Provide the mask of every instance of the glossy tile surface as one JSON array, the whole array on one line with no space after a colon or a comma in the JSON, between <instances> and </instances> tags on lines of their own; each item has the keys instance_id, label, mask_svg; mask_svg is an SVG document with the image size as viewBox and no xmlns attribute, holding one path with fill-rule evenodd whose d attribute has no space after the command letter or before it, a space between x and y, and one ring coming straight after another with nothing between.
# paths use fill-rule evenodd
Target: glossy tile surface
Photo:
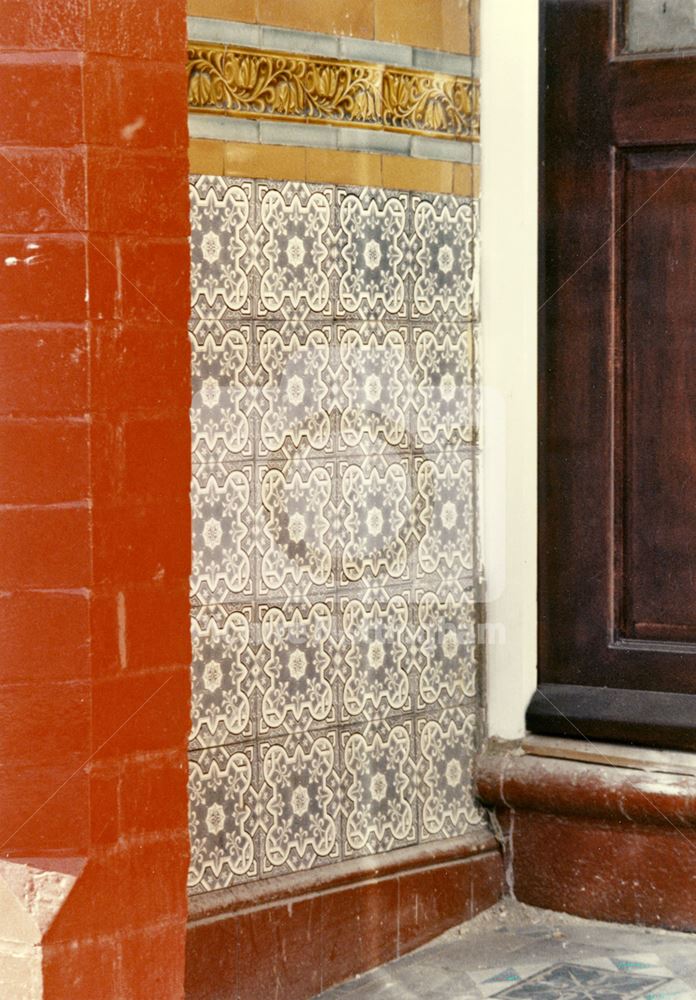
<instances>
[{"instance_id":1,"label":"glossy tile surface","mask_svg":"<svg viewBox=\"0 0 696 1000\"><path fill-rule=\"evenodd\" d=\"M192 602L194 723L190 743L191 892L200 892L460 834L483 823L472 793L471 768L480 718L475 601L478 583L475 510L476 450L473 346L478 318L478 204L472 198L359 188L194 176L192 180L193 550Z\"/></svg>"}]
</instances>

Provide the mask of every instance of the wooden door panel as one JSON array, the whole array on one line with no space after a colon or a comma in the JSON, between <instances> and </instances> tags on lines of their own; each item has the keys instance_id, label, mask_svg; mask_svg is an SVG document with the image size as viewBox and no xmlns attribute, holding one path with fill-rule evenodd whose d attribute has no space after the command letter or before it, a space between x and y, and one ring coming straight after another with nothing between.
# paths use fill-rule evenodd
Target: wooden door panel
<instances>
[{"instance_id":1,"label":"wooden door panel","mask_svg":"<svg viewBox=\"0 0 696 1000\"><path fill-rule=\"evenodd\" d=\"M664 56L639 59L634 56L627 57L619 55L609 66L609 89L604 97L610 101L612 112L612 138L617 146L634 146L642 144L664 144L696 142L696 58L686 57L672 59Z\"/></svg>"},{"instance_id":2,"label":"wooden door panel","mask_svg":"<svg viewBox=\"0 0 696 1000\"><path fill-rule=\"evenodd\" d=\"M543 25L541 105L539 399L539 687L527 715L531 730L650 743L696 748L696 154L696 99L696 53L627 54L622 47L622 2L607 0L542 0ZM680 706L678 734L670 736L665 725L678 699Z\"/></svg>"},{"instance_id":3,"label":"wooden door panel","mask_svg":"<svg viewBox=\"0 0 696 1000\"><path fill-rule=\"evenodd\" d=\"M623 156L623 216L627 221L620 235L624 283L624 307L620 333L624 372L623 395L616 403L625 412L625 465L617 464L624 496L619 538L624 546L623 573L617 584L623 598L617 631L621 638L659 640L675 643L696 640L696 344L696 149L632 151Z\"/></svg>"}]
</instances>

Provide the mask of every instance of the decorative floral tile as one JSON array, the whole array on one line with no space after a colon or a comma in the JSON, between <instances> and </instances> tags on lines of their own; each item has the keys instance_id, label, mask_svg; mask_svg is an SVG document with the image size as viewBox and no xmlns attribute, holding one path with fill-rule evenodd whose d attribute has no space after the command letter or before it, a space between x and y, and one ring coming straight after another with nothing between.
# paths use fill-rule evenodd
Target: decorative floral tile
<instances>
[{"instance_id":1,"label":"decorative floral tile","mask_svg":"<svg viewBox=\"0 0 696 1000\"><path fill-rule=\"evenodd\" d=\"M470 769L479 713L473 581L476 575L475 468L477 265L478 209L473 200L384 190L202 177L192 178L192 531L193 726L191 736L191 891L201 892L425 841L460 835L483 821L473 799Z\"/></svg>"},{"instance_id":2,"label":"decorative floral tile","mask_svg":"<svg viewBox=\"0 0 696 1000\"><path fill-rule=\"evenodd\" d=\"M260 466L260 514L262 526L257 536L261 557L258 585L260 594L266 595L280 591L284 594L306 593L310 588L320 588L325 592L332 578L332 561L329 536L332 492L334 483L330 470L323 465L306 466L300 463L288 463L282 468Z\"/></svg>"},{"instance_id":3,"label":"decorative floral tile","mask_svg":"<svg viewBox=\"0 0 696 1000\"><path fill-rule=\"evenodd\" d=\"M441 588L441 594L427 590L420 598L417 606L418 626L415 648L418 661L418 708L457 705L477 695L476 633L475 611L472 592L468 591L460 599Z\"/></svg>"},{"instance_id":4,"label":"decorative floral tile","mask_svg":"<svg viewBox=\"0 0 696 1000\"><path fill-rule=\"evenodd\" d=\"M191 335L192 353L192 402L191 415L193 462L198 465L222 464L226 461L251 455L252 443L247 403L251 336L251 324L237 324L230 328L218 320L201 320L194 324Z\"/></svg>"},{"instance_id":5,"label":"decorative floral tile","mask_svg":"<svg viewBox=\"0 0 696 1000\"><path fill-rule=\"evenodd\" d=\"M340 791L337 738L333 730L298 738L289 737L281 741L260 744L261 768L257 815L263 830L262 845L262 869L264 875L274 875L311 868L340 859L339 813Z\"/></svg>"},{"instance_id":6,"label":"decorative floral tile","mask_svg":"<svg viewBox=\"0 0 696 1000\"><path fill-rule=\"evenodd\" d=\"M455 334L444 333L436 334L430 329L415 327L416 376L417 440L427 455L431 453L433 445L455 446L473 441L473 389L471 373L471 330L467 327Z\"/></svg>"},{"instance_id":7,"label":"decorative floral tile","mask_svg":"<svg viewBox=\"0 0 696 1000\"><path fill-rule=\"evenodd\" d=\"M194 603L203 604L223 603L251 593L252 579L248 541L250 534L250 469L246 467L229 470L221 465L194 471L191 494L193 539L192 596Z\"/></svg>"},{"instance_id":8,"label":"decorative floral tile","mask_svg":"<svg viewBox=\"0 0 696 1000\"><path fill-rule=\"evenodd\" d=\"M250 311L250 283L247 257L251 234L252 182L232 182L220 177L199 177L191 180L191 270L192 304L195 315L212 315L221 308L244 314Z\"/></svg>"},{"instance_id":9,"label":"decorative floral tile","mask_svg":"<svg viewBox=\"0 0 696 1000\"><path fill-rule=\"evenodd\" d=\"M411 711L412 705L409 674L409 604L402 594L395 594L387 602L367 604L357 599L346 600L342 608L341 632L346 641L342 650L346 667L346 678L342 694L342 721L351 721L357 718L384 718L389 715Z\"/></svg>"},{"instance_id":10,"label":"decorative floral tile","mask_svg":"<svg viewBox=\"0 0 696 1000\"><path fill-rule=\"evenodd\" d=\"M475 273L476 261L477 206L475 202L444 195L432 197L413 195L415 242L415 277L412 307L412 316L428 316L434 313L455 315L464 319L473 319L477 308Z\"/></svg>"},{"instance_id":11,"label":"decorative floral tile","mask_svg":"<svg viewBox=\"0 0 696 1000\"><path fill-rule=\"evenodd\" d=\"M383 723L366 727L363 731L343 733L344 787L346 810L344 851L346 857L375 853L405 846L416 841L417 833L416 776L415 749L413 724L408 720L394 725Z\"/></svg>"},{"instance_id":12,"label":"decorative floral tile","mask_svg":"<svg viewBox=\"0 0 696 1000\"><path fill-rule=\"evenodd\" d=\"M473 521L474 491L473 480L474 464L471 455L449 451L427 458L415 460L419 496L423 499L423 507L420 513L422 532L418 547L418 560L419 574L424 576L435 574L444 579L470 575L474 568L474 526Z\"/></svg>"},{"instance_id":13,"label":"decorative floral tile","mask_svg":"<svg viewBox=\"0 0 696 1000\"><path fill-rule=\"evenodd\" d=\"M484 823L484 814L474 797L472 768L479 735L479 721L474 704L469 712L463 709L448 710L435 717L420 718L418 722L418 737L420 772L419 789L422 813L421 841L459 836Z\"/></svg>"},{"instance_id":14,"label":"decorative floral tile","mask_svg":"<svg viewBox=\"0 0 696 1000\"><path fill-rule=\"evenodd\" d=\"M192 616L192 728L190 740L192 747L212 747L247 739L252 735L252 713L250 683L250 625L251 609L233 611L220 623L210 616L202 620L200 616Z\"/></svg>"},{"instance_id":15,"label":"decorative floral tile","mask_svg":"<svg viewBox=\"0 0 696 1000\"><path fill-rule=\"evenodd\" d=\"M301 607L295 606L285 610L274 607L265 611L261 624L262 650L260 660L263 671L263 692L260 709L260 727L263 734L283 730L297 733L330 725L336 721L336 707L333 686L333 651L335 644L335 622L331 607L328 603L317 602Z\"/></svg>"},{"instance_id":16,"label":"decorative floral tile","mask_svg":"<svg viewBox=\"0 0 696 1000\"><path fill-rule=\"evenodd\" d=\"M338 291L338 304L342 314L374 315L375 310L394 316L405 316L407 289L401 266L404 258L403 246L408 212L408 195L372 189L339 192L340 210L340 239L343 264Z\"/></svg>"},{"instance_id":17,"label":"decorative floral tile","mask_svg":"<svg viewBox=\"0 0 696 1000\"><path fill-rule=\"evenodd\" d=\"M408 529L411 504L408 460L390 464L366 459L360 464L341 463L341 479L345 532L342 556L342 580L354 582L364 575L378 576L385 573L392 581L405 578L408 568Z\"/></svg>"},{"instance_id":18,"label":"decorative floral tile","mask_svg":"<svg viewBox=\"0 0 696 1000\"><path fill-rule=\"evenodd\" d=\"M229 886L258 876L258 856L254 846L252 818L254 749L250 747L220 747L190 752L189 777L189 820L191 847L189 882L190 891L203 892Z\"/></svg>"},{"instance_id":19,"label":"decorative floral tile","mask_svg":"<svg viewBox=\"0 0 696 1000\"><path fill-rule=\"evenodd\" d=\"M407 446L411 421L411 411L414 401L412 368L408 357L409 347L409 332L407 328L375 328L376 324L363 324L359 330L348 327L339 329L341 366L338 382L343 398L339 429L341 449L347 450L374 450L378 444L383 442L391 446Z\"/></svg>"},{"instance_id":20,"label":"decorative floral tile","mask_svg":"<svg viewBox=\"0 0 696 1000\"><path fill-rule=\"evenodd\" d=\"M331 200L325 191L311 190L306 184L283 189L269 189L263 194L260 206L261 225L268 235L262 251L267 263L262 272L259 305L262 312L277 312L285 306L299 307L303 303L314 312L324 313L330 305L330 288L328 276L323 266L329 254L326 241L331 215Z\"/></svg>"}]
</instances>

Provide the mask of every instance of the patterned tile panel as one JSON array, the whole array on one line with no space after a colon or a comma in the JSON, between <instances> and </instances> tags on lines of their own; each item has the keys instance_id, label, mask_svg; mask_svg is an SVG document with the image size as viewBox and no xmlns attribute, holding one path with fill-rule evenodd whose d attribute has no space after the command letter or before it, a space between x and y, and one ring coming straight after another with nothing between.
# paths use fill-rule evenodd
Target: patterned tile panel
<instances>
[{"instance_id":1,"label":"patterned tile panel","mask_svg":"<svg viewBox=\"0 0 696 1000\"><path fill-rule=\"evenodd\" d=\"M190 757L192 859L189 891L197 893L464 833L484 822L472 792L471 766L480 720L475 604L478 579L475 518L476 463L474 349L478 307L477 284L478 205L471 199L368 189L197 176L191 179L192 257L192 493L194 558L191 588L193 652L193 722Z\"/></svg>"}]
</instances>

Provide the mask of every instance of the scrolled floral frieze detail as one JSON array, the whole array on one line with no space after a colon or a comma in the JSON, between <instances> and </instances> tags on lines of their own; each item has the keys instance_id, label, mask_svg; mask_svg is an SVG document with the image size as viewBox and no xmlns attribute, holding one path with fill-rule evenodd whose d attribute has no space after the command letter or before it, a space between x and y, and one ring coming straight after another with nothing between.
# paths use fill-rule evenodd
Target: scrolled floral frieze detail
<instances>
[{"instance_id":1,"label":"scrolled floral frieze detail","mask_svg":"<svg viewBox=\"0 0 696 1000\"><path fill-rule=\"evenodd\" d=\"M198 42L190 42L188 57L188 97L190 110L236 117L324 123L471 141L478 141L479 132L478 82L473 79L415 69Z\"/></svg>"},{"instance_id":2,"label":"scrolled floral frieze detail","mask_svg":"<svg viewBox=\"0 0 696 1000\"><path fill-rule=\"evenodd\" d=\"M474 140L479 139L479 86L474 79L394 67L386 67L383 80L383 118L385 127L391 130Z\"/></svg>"},{"instance_id":3,"label":"scrolled floral frieze detail","mask_svg":"<svg viewBox=\"0 0 696 1000\"><path fill-rule=\"evenodd\" d=\"M382 67L331 60L200 43L193 43L189 49L189 107L194 110L216 111L230 115L298 120L330 121L379 127L381 123L381 85Z\"/></svg>"}]
</instances>

